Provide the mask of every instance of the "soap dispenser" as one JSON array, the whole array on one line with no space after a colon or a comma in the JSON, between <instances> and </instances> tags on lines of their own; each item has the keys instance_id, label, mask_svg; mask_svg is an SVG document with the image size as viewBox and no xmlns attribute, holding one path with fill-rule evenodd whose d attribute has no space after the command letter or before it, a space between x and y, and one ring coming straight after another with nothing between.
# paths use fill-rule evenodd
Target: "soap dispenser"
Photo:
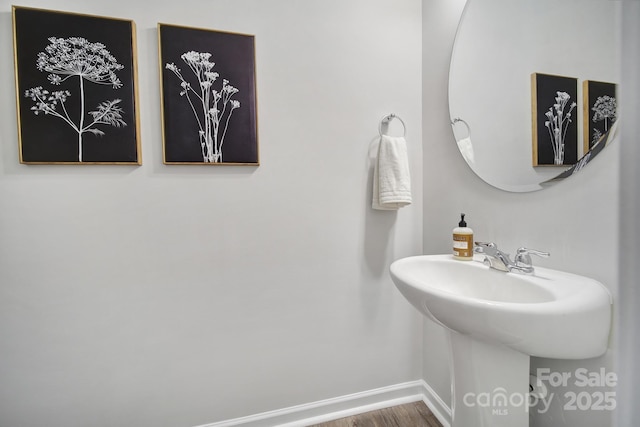
<instances>
[{"instance_id":1,"label":"soap dispenser","mask_svg":"<svg viewBox=\"0 0 640 427\"><path fill-rule=\"evenodd\" d=\"M453 257L458 260L468 261L473 259L473 230L467 226L467 224L464 219L466 213L461 213L461 219L457 227L453 229Z\"/></svg>"}]
</instances>

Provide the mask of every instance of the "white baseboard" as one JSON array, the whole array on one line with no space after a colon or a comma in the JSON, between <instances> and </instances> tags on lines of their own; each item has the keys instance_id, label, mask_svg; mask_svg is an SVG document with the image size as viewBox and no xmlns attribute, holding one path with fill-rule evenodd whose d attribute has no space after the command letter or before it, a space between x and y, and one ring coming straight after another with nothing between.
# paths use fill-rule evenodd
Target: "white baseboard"
<instances>
[{"instance_id":1,"label":"white baseboard","mask_svg":"<svg viewBox=\"0 0 640 427\"><path fill-rule=\"evenodd\" d=\"M438 420L439 420L443 427L451 427L451 409L435 392L424 380L420 380L424 388L423 400L424 402Z\"/></svg>"},{"instance_id":2,"label":"white baseboard","mask_svg":"<svg viewBox=\"0 0 640 427\"><path fill-rule=\"evenodd\" d=\"M451 413L449 408L425 381L418 380L324 400L244 417L198 426L199 427L232 427L236 426L249 427L302 427L337 419L366 412L423 400L432 412L444 427L450 427Z\"/></svg>"}]
</instances>

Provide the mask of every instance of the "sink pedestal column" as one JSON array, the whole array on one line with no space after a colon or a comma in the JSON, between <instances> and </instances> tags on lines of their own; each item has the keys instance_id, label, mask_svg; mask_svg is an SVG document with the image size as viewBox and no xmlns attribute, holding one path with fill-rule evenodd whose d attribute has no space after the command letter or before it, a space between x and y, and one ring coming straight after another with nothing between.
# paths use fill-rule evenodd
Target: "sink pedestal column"
<instances>
[{"instance_id":1,"label":"sink pedestal column","mask_svg":"<svg viewBox=\"0 0 640 427\"><path fill-rule=\"evenodd\" d=\"M503 346L482 342L449 330L452 362L452 427L529 427L529 375L530 357L526 355Z\"/></svg>"}]
</instances>

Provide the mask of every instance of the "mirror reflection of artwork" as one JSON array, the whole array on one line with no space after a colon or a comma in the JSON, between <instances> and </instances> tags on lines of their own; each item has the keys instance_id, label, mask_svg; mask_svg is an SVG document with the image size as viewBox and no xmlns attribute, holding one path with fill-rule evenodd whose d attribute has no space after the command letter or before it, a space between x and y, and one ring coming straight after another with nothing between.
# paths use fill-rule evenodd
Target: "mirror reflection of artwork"
<instances>
[{"instance_id":1,"label":"mirror reflection of artwork","mask_svg":"<svg viewBox=\"0 0 640 427\"><path fill-rule=\"evenodd\" d=\"M617 119L616 85L612 83L593 81L588 80L583 82L583 143L585 152L589 151L611 128Z\"/></svg>"},{"instance_id":2,"label":"mirror reflection of artwork","mask_svg":"<svg viewBox=\"0 0 640 427\"><path fill-rule=\"evenodd\" d=\"M533 121L532 125L533 141L533 166L553 166L572 165L576 163L578 158L577 90L577 79L575 78L537 73L533 73L531 77L532 87L532 115Z\"/></svg>"}]
</instances>

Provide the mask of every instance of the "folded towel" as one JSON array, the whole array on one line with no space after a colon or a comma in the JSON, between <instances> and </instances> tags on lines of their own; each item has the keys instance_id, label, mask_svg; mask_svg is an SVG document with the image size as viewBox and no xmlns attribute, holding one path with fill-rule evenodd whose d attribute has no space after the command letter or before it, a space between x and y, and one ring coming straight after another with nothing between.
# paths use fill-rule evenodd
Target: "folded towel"
<instances>
[{"instance_id":1,"label":"folded towel","mask_svg":"<svg viewBox=\"0 0 640 427\"><path fill-rule=\"evenodd\" d=\"M461 153L467 162L471 165L475 164L474 154L474 150L469 136L458 141L457 140L457 144Z\"/></svg>"},{"instance_id":2,"label":"folded towel","mask_svg":"<svg viewBox=\"0 0 640 427\"><path fill-rule=\"evenodd\" d=\"M380 140L377 159L374 166L373 189L373 200L372 205L373 209L384 210L395 210L412 203L409 165L408 160L406 142L403 137L394 137L383 135Z\"/></svg>"}]
</instances>

